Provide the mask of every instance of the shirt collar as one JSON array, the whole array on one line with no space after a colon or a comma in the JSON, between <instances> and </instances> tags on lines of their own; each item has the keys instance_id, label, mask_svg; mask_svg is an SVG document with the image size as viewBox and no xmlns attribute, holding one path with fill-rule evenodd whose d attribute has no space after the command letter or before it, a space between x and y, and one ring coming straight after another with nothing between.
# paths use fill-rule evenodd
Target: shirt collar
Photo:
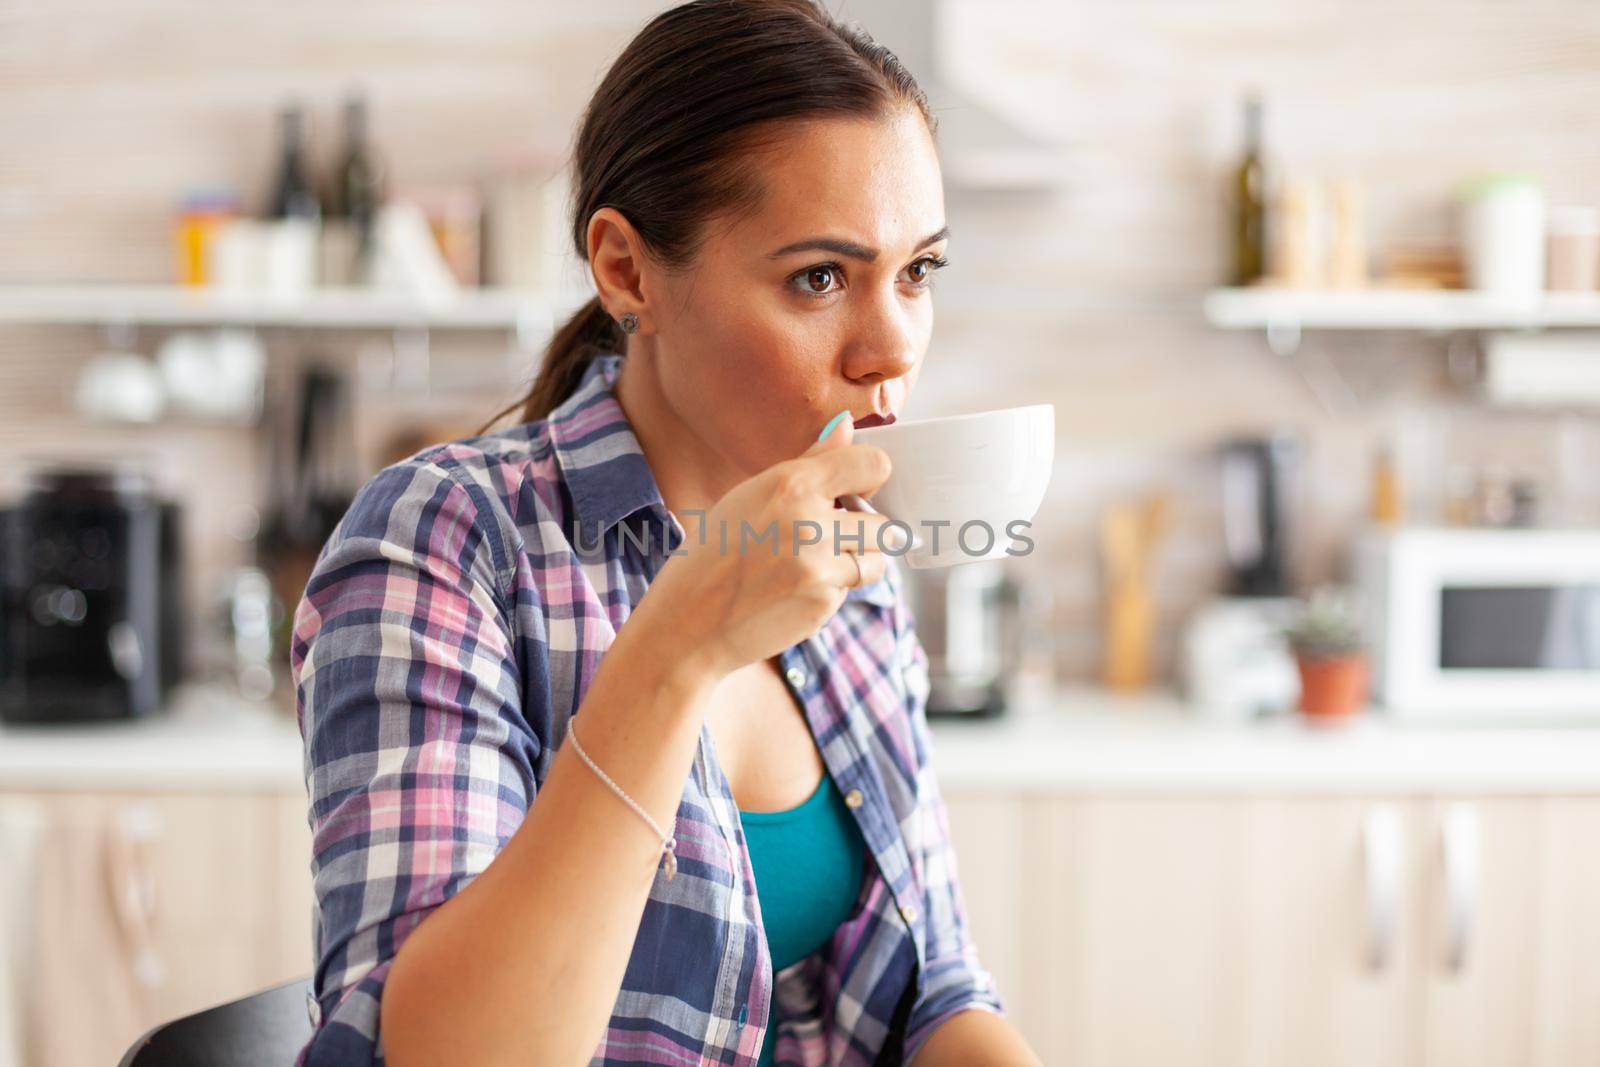
<instances>
[{"instance_id":1,"label":"shirt collar","mask_svg":"<svg viewBox=\"0 0 1600 1067\"><path fill-rule=\"evenodd\" d=\"M596 544L616 523L647 507L661 523L685 529L665 505L641 447L616 396L615 385L624 357L617 353L603 353L589 360L576 391L549 413L546 427L573 504L581 544ZM846 600L864 600L884 608L893 604L896 592L888 577L847 591Z\"/></svg>"}]
</instances>

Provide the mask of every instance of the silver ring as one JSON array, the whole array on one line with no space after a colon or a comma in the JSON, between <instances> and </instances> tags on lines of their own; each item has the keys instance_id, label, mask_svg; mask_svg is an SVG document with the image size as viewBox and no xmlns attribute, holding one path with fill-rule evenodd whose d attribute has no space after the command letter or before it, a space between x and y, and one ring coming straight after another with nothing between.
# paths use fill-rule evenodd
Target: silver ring
<instances>
[{"instance_id":1,"label":"silver ring","mask_svg":"<svg viewBox=\"0 0 1600 1067\"><path fill-rule=\"evenodd\" d=\"M855 563L857 575L855 582L849 588L857 588L861 586L863 579L863 573L861 567L858 553L847 553Z\"/></svg>"}]
</instances>

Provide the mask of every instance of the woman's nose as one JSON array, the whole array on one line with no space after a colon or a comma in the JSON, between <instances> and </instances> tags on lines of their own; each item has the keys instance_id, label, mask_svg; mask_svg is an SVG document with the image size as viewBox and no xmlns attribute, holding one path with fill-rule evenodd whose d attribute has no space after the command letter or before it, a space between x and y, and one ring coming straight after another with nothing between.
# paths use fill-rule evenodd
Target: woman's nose
<instances>
[{"instance_id":1,"label":"woman's nose","mask_svg":"<svg viewBox=\"0 0 1600 1067\"><path fill-rule=\"evenodd\" d=\"M903 300L892 294L867 302L858 311L845 363L845 372L854 379L893 379L907 375L915 365L919 351L919 324L913 310L903 306Z\"/></svg>"}]
</instances>

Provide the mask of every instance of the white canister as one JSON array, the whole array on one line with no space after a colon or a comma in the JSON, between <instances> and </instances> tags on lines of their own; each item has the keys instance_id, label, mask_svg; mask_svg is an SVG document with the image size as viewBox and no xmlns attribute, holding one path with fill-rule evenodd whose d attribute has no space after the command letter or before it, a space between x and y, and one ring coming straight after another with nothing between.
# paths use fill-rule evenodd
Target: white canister
<instances>
[{"instance_id":1,"label":"white canister","mask_svg":"<svg viewBox=\"0 0 1600 1067\"><path fill-rule=\"evenodd\" d=\"M1506 296L1533 297L1543 291L1545 280L1545 202L1542 186L1536 177L1522 173L1489 174L1472 182L1464 191L1465 213L1465 255L1468 283L1473 288Z\"/></svg>"},{"instance_id":2,"label":"white canister","mask_svg":"<svg viewBox=\"0 0 1600 1067\"><path fill-rule=\"evenodd\" d=\"M267 266L268 232L265 223L251 219L235 218L220 224L213 238L206 246L206 276L213 287L230 292L256 292L264 286Z\"/></svg>"},{"instance_id":3,"label":"white canister","mask_svg":"<svg viewBox=\"0 0 1600 1067\"><path fill-rule=\"evenodd\" d=\"M276 296L299 296L311 290L317 283L319 223L307 219L293 217L272 220L264 224L267 241L265 288Z\"/></svg>"}]
</instances>

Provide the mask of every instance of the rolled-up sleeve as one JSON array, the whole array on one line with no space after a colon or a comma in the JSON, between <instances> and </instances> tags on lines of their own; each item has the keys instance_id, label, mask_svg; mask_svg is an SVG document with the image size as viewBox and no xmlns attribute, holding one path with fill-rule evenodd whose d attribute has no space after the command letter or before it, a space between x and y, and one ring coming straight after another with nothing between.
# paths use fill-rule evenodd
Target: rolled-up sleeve
<instances>
[{"instance_id":1,"label":"rolled-up sleeve","mask_svg":"<svg viewBox=\"0 0 1600 1067\"><path fill-rule=\"evenodd\" d=\"M927 728L925 712L929 686L929 661L907 611L896 612L903 620L896 637L899 661L905 676L914 746L921 760L918 770L918 815L921 825L917 861L922 871L926 953L921 988L910 1013L903 1051L908 1064L940 1024L962 1011L977 1009L1005 1016L1005 1009L988 971L982 965L968 930L955 853L950 837L946 808L932 765L933 740Z\"/></svg>"},{"instance_id":2,"label":"rolled-up sleeve","mask_svg":"<svg viewBox=\"0 0 1600 1067\"><path fill-rule=\"evenodd\" d=\"M296 1063L347 1065L383 1061L378 1024L383 985L397 951L418 924L486 868L519 825L534 797L539 744L524 718L515 649L504 594L507 546L480 490L444 467L417 459L383 470L363 487L318 560L294 619L291 659L302 736L313 848L315 970L311 1013L316 1032Z\"/></svg>"}]
</instances>

